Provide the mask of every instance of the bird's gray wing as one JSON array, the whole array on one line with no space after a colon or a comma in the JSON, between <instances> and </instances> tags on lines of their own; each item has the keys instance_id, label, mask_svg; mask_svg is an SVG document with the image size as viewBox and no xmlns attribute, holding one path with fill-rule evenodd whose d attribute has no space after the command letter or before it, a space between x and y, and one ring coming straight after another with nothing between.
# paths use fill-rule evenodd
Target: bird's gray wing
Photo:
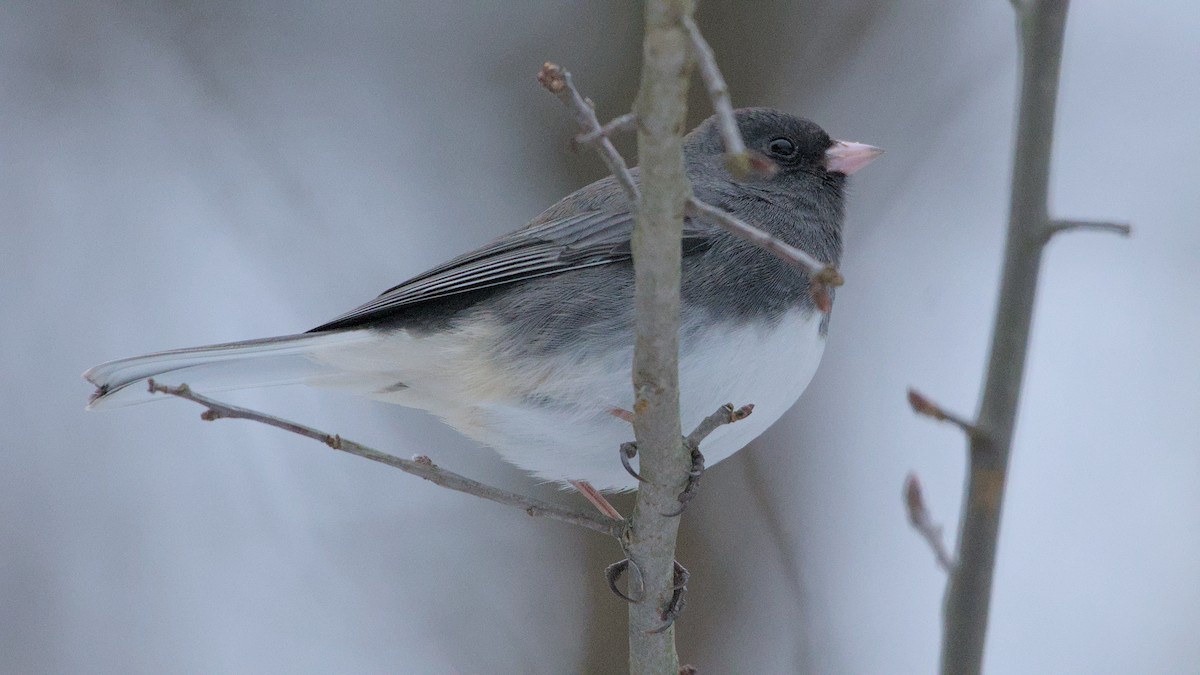
<instances>
[{"instance_id":1,"label":"bird's gray wing","mask_svg":"<svg viewBox=\"0 0 1200 675\"><path fill-rule=\"evenodd\" d=\"M584 212L538 224L510 233L478 249L451 260L386 291L376 298L312 330L314 332L347 328L393 316L396 311L431 300L579 269L631 260L633 215L627 211L604 210ZM694 253L707 247L713 228L689 220L684 223L683 254Z\"/></svg>"}]
</instances>

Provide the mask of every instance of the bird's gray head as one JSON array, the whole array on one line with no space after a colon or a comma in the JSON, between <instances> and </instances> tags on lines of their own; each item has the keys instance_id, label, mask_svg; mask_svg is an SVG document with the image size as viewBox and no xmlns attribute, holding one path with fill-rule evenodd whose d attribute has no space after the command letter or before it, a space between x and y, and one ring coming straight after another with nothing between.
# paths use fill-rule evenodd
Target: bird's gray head
<instances>
[{"instance_id":1,"label":"bird's gray head","mask_svg":"<svg viewBox=\"0 0 1200 675\"><path fill-rule=\"evenodd\" d=\"M775 170L734 178L727 167L725 149L716 117L706 120L685 138L684 149L693 190L698 198L732 214L829 264L839 264L846 176L865 166L882 151L869 145L837 141L811 121L769 108L750 108L734 111L747 150L769 160ZM702 271L685 276L684 296L705 299L714 315L779 317L797 304L812 305L807 278L766 252L731 235L715 234L706 253L688 260L692 268Z\"/></svg>"},{"instance_id":2,"label":"bird's gray head","mask_svg":"<svg viewBox=\"0 0 1200 675\"><path fill-rule=\"evenodd\" d=\"M740 131L748 150L774 163L774 172L753 172L743 179L736 179L729 175L725 162L725 150L716 116L711 117L696 128L686 137L684 150L689 162L696 172L693 181L700 176L727 180L757 190L795 195L824 196L840 202L846 176L857 171L883 152L869 145L836 140L814 122L775 109L759 107L739 109L735 114Z\"/></svg>"}]
</instances>

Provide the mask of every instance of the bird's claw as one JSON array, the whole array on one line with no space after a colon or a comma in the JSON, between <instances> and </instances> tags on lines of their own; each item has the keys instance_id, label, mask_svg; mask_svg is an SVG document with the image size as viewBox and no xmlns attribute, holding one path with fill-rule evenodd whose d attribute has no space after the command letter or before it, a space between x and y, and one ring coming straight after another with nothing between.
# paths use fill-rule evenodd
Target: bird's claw
<instances>
[{"instance_id":1,"label":"bird's claw","mask_svg":"<svg viewBox=\"0 0 1200 675\"><path fill-rule=\"evenodd\" d=\"M672 512L661 514L666 517L675 517L681 515L698 491L700 481L705 469L705 459L697 444L690 447L692 462L686 485L677 498L680 503L679 508Z\"/></svg>"},{"instance_id":2,"label":"bird's claw","mask_svg":"<svg viewBox=\"0 0 1200 675\"><path fill-rule=\"evenodd\" d=\"M674 571L672 596L666 607L662 611L660 615L665 624L648 632L652 634L662 633L671 627L682 612L685 605L685 594L687 589L686 585L690 576L689 572L677 561L673 561Z\"/></svg>"},{"instance_id":3,"label":"bird's claw","mask_svg":"<svg viewBox=\"0 0 1200 675\"><path fill-rule=\"evenodd\" d=\"M637 456L637 444L634 442L628 442L620 444L619 453L621 462L626 471L639 482L645 482L645 480L632 466L630 460Z\"/></svg>"},{"instance_id":4,"label":"bird's claw","mask_svg":"<svg viewBox=\"0 0 1200 675\"><path fill-rule=\"evenodd\" d=\"M705 469L705 459L699 448L699 442L688 437L683 440L689 448L691 455L691 466L688 472L688 478L685 487L677 498L680 503L679 509L672 512L661 514L665 517L675 517L681 515L698 490L700 481ZM722 423L735 423L748 417L754 411L754 404L749 404L736 409L731 404L727 404L722 408L728 413L728 420Z\"/></svg>"},{"instance_id":5,"label":"bird's claw","mask_svg":"<svg viewBox=\"0 0 1200 675\"><path fill-rule=\"evenodd\" d=\"M627 569L631 570L630 575L629 587L632 591L635 586L639 589L632 594L641 596L644 590L640 567L630 559L626 558L611 565L606 568L604 574L611 592L628 603L635 604L640 601L621 591L617 585L618 580Z\"/></svg>"}]
</instances>

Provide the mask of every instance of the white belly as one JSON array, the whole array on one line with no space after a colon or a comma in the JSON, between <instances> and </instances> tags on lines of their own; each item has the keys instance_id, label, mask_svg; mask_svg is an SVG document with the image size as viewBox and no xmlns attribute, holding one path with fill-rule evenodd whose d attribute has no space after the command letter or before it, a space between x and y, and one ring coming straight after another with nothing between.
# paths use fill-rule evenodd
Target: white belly
<instances>
[{"instance_id":1,"label":"white belly","mask_svg":"<svg viewBox=\"0 0 1200 675\"><path fill-rule=\"evenodd\" d=\"M622 468L617 451L621 443L634 440L631 425L605 412L610 408L632 408L631 364L633 347L613 351L601 362L573 363L560 358L521 367L539 371L539 391L555 401L578 401L578 405L540 408L499 402L453 409L433 410L460 431L496 449L504 458L540 478L553 481L586 480L600 490L629 490L637 484ZM819 330L821 314L794 310L772 327L748 326L718 337L710 334L681 345L681 422L685 434L724 403L756 405L753 414L745 420L718 428L701 447L710 466L732 455L772 425L795 403L814 375L825 345ZM528 371L513 376L528 377Z\"/></svg>"}]
</instances>

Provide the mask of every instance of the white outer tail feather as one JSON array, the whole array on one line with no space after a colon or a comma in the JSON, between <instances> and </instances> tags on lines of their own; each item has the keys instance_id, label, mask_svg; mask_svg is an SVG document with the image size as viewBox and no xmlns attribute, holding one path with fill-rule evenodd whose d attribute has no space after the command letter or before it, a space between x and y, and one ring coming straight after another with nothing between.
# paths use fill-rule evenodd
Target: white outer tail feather
<instances>
[{"instance_id":1,"label":"white outer tail feather","mask_svg":"<svg viewBox=\"0 0 1200 675\"><path fill-rule=\"evenodd\" d=\"M154 400L154 395L148 391L147 379L158 378L166 384L177 385L185 383L199 391L210 392L300 383L324 376L334 375L338 372L322 359L323 355L373 342L378 338L368 329L324 333L300 334L168 351L111 361L89 369L82 376L98 388L87 408L93 410L127 406Z\"/></svg>"}]
</instances>

